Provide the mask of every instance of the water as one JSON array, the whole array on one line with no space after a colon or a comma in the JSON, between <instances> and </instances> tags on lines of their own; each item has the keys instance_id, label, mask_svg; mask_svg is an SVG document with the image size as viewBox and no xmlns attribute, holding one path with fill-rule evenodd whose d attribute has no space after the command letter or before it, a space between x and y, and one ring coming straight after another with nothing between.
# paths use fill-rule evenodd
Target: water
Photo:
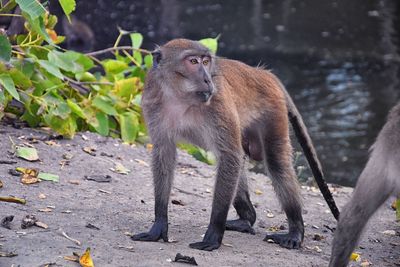
<instances>
[{"instance_id":1,"label":"water","mask_svg":"<svg viewBox=\"0 0 400 267\"><path fill-rule=\"evenodd\" d=\"M396 1L361 0L319 1L274 0L230 1L193 0L187 1L168 0L134 1L98 1L78 1L75 16L90 25L95 35L94 50L112 46L118 34L116 27L143 33L145 37L144 47L151 49L156 45L176 37L199 39L206 37L214 37L221 33L218 55L241 60L252 65L263 64L279 76L287 87L304 118L321 159L328 181L345 185L354 185L367 159L368 149L384 122L388 111L399 98L399 26L400 4Z\"/></svg>"}]
</instances>

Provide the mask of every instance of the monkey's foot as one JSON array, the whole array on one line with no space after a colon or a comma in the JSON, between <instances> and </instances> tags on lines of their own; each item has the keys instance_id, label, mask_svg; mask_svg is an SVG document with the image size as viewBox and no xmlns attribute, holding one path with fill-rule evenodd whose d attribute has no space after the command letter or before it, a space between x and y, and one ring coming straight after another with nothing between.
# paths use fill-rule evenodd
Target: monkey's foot
<instances>
[{"instance_id":1,"label":"monkey's foot","mask_svg":"<svg viewBox=\"0 0 400 267\"><path fill-rule=\"evenodd\" d=\"M290 249L298 249L300 248L302 243L302 238L303 240L301 233L297 232L292 232L294 233L280 234L274 234L268 235L268 233L264 239L264 241L272 240L276 243L283 247Z\"/></svg>"},{"instance_id":2,"label":"monkey's foot","mask_svg":"<svg viewBox=\"0 0 400 267\"><path fill-rule=\"evenodd\" d=\"M219 248L221 244L223 236L224 231L223 227L216 227L209 225L207 230L204 236L203 241L189 244L189 247L195 249L203 250L207 251L211 251Z\"/></svg>"},{"instance_id":3,"label":"monkey's foot","mask_svg":"<svg viewBox=\"0 0 400 267\"><path fill-rule=\"evenodd\" d=\"M244 219L237 219L235 220L228 220L226 223L226 230L242 232L243 233L248 233L254 235L255 235L255 232L251 225L249 221Z\"/></svg>"},{"instance_id":4,"label":"monkey's foot","mask_svg":"<svg viewBox=\"0 0 400 267\"><path fill-rule=\"evenodd\" d=\"M195 249L203 250L207 251L211 251L219 248L221 244L217 242L215 243L207 242L201 241L203 242L197 242L189 244L189 247Z\"/></svg>"},{"instance_id":5,"label":"monkey's foot","mask_svg":"<svg viewBox=\"0 0 400 267\"><path fill-rule=\"evenodd\" d=\"M136 234L131 237L132 240L137 241L153 241L153 242L157 241L162 238L165 242L168 242L168 228L167 224L163 223L154 223L152 227L149 232L147 232Z\"/></svg>"}]
</instances>

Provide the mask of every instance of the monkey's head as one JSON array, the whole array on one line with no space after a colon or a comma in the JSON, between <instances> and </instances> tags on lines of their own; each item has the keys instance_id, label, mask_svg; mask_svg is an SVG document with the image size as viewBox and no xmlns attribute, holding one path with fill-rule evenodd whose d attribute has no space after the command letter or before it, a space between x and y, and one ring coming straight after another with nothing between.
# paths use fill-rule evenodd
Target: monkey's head
<instances>
[{"instance_id":1,"label":"monkey's head","mask_svg":"<svg viewBox=\"0 0 400 267\"><path fill-rule=\"evenodd\" d=\"M173 94L177 95L181 98L189 99L196 103L208 103L215 91L215 87L212 78L215 67L215 60L208 48L198 42L185 39L175 39L156 49L153 53L153 70L161 76L163 82Z\"/></svg>"}]
</instances>

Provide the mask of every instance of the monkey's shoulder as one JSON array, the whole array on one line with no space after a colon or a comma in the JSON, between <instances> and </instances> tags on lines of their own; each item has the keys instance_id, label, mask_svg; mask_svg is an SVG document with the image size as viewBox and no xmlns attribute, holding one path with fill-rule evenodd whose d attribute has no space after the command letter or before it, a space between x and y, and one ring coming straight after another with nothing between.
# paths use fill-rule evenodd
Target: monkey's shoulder
<instances>
[{"instance_id":1,"label":"monkey's shoulder","mask_svg":"<svg viewBox=\"0 0 400 267\"><path fill-rule=\"evenodd\" d=\"M280 100L284 101L285 97L282 89L280 80L272 73L270 71L260 67L253 67L237 60L225 59L220 58L218 62L217 70L220 75L216 77L220 77L219 81L220 87L228 88L233 95L233 98L237 97L239 102L244 102L241 100L246 99L251 102L265 104L262 102L267 101L271 102L271 99Z\"/></svg>"},{"instance_id":2,"label":"monkey's shoulder","mask_svg":"<svg viewBox=\"0 0 400 267\"><path fill-rule=\"evenodd\" d=\"M254 67L247 64L243 62L236 60L224 58L218 58L218 71L225 73L230 72L237 73L235 72L250 73L256 73L262 75L271 75L271 72L261 66L262 67Z\"/></svg>"}]
</instances>

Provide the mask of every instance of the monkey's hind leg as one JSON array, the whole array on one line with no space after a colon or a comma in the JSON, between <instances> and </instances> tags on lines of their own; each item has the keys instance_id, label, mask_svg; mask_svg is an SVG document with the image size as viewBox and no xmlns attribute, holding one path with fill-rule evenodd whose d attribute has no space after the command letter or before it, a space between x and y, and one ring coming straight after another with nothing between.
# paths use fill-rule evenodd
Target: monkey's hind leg
<instances>
[{"instance_id":1,"label":"monkey's hind leg","mask_svg":"<svg viewBox=\"0 0 400 267\"><path fill-rule=\"evenodd\" d=\"M226 221L226 230L236 231L245 233L256 234L252 226L254 225L256 218L256 212L250 200L248 189L247 179L244 167L242 169L236 194L233 205L236 210L238 215L239 215L239 219L231 220Z\"/></svg>"},{"instance_id":2,"label":"monkey's hind leg","mask_svg":"<svg viewBox=\"0 0 400 267\"><path fill-rule=\"evenodd\" d=\"M302 204L300 193L300 189L291 160L291 147L289 142L274 142L269 140L266 152L268 169L272 179L272 184L283 209L285 212L288 220L289 228L289 232L287 233L267 234L264 241L271 239L276 243L283 247L291 249L297 249L301 246L304 236L304 227L302 215Z\"/></svg>"}]
</instances>

